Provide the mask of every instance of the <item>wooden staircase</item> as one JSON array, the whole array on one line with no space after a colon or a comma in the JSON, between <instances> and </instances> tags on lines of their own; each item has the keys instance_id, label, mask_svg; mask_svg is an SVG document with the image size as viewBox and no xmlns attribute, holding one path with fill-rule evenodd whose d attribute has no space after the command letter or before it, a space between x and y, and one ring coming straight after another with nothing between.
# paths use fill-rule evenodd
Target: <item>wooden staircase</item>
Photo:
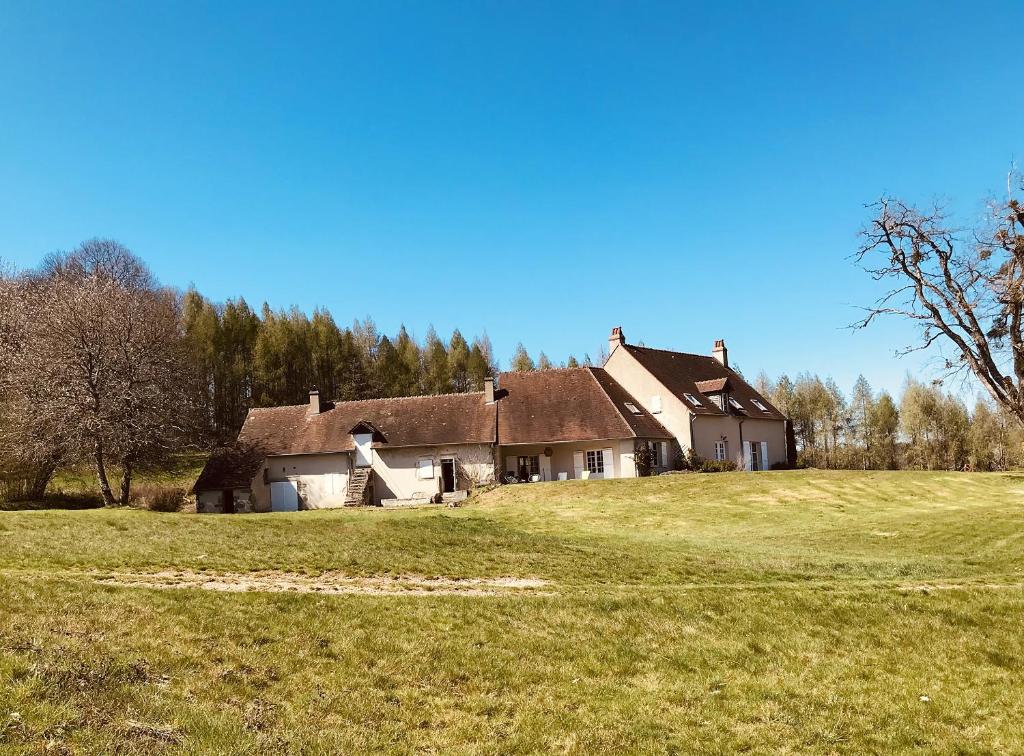
<instances>
[{"instance_id":1,"label":"wooden staircase","mask_svg":"<svg viewBox=\"0 0 1024 756\"><path fill-rule=\"evenodd\" d=\"M368 504L372 471L371 467L357 467L350 474L346 493L345 506L363 506Z\"/></svg>"}]
</instances>

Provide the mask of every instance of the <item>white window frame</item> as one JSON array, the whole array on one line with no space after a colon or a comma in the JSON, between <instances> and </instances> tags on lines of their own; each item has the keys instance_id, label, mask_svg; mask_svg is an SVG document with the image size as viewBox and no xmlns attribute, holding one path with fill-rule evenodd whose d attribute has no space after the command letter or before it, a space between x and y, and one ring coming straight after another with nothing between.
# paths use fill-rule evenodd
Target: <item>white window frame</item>
<instances>
[{"instance_id":1,"label":"white window frame","mask_svg":"<svg viewBox=\"0 0 1024 756\"><path fill-rule=\"evenodd\" d=\"M585 451L584 469L590 472L591 475L599 474L603 475L605 470L604 463L604 449L598 449L596 450L589 450Z\"/></svg>"},{"instance_id":2,"label":"white window frame","mask_svg":"<svg viewBox=\"0 0 1024 756\"><path fill-rule=\"evenodd\" d=\"M642 414L641 410L632 402L624 402L624 405L628 411L629 411L633 414L638 415Z\"/></svg>"},{"instance_id":3,"label":"white window frame","mask_svg":"<svg viewBox=\"0 0 1024 756\"><path fill-rule=\"evenodd\" d=\"M727 441L721 440L717 440L714 442L715 456L716 461L724 461L728 459L728 452Z\"/></svg>"},{"instance_id":4,"label":"white window frame","mask_svg":"<svg viewBox=\"0 0 1024 756\"><path fill-rule=\"evenodd\" d=\"M420 457L417 462L417 479L424 480L433 479L435 478L434 469L434 462L432 457Z\"/></svg>"},{"instance_id":5,"label":"white window frame","mask_svg":"<svg viewBox=\"0 0 1024 756\"><path fill-rule=\"evenodd\" d=\"M735 409L746 412L746 410L738 400L731 396L729 398L729 404Z\"/></svg>"},{"instance_id":6,"label":"white window frame","mask_svg":"<svg viewBox=\"0 0 1024 756\"><path fill-rule=\"evenodd\" d=\"M699 407L703 406L702 402L694 395L690 393L684 393L684 397L691 406L695 407Z\"/></svg>"},{"instance_id":7,"label":"white window frame","mask_svg":"<svg viewBox=\"0 0 1024 756\"><path fill-rule=\"evenodd\" d=\"M770 410L762 403L756 399L750 399L751 403L757 408L763 412L770 413Z\"/></svg>"}]
</instances>

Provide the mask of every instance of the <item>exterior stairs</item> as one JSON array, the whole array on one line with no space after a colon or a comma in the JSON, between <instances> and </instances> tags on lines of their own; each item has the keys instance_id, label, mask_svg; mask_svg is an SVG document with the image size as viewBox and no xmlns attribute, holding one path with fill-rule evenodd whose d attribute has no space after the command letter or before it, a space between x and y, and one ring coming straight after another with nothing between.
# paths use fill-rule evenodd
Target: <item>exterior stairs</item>
<instances>
[{"instance_id":1,"label":"exterior stairs","mask_svg":"<svg viewBox=\"0 0 1024 756\"><path fill-rule=\"evenodd\" d=\"M371 467L357 467L351 472L349 476L345 502L345 507L354 506L363 506L368 504L372 471Z\"/></svg>"}]
</instances>

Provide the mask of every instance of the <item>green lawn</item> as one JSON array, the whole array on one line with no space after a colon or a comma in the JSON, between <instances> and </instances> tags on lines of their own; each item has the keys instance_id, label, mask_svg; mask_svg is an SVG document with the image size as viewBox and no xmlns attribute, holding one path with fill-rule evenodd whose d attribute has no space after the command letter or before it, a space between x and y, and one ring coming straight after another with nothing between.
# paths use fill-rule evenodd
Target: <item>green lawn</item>
<instances>
[{"instance_id":1,"label":"green lawn","mask_svg":"<svg viewBox=\"0 0 1024 756\"><path fill-rule=\"evenodd\" d=\"M0 512L0 751L281 753L396 752L887 752L899 750L982 753L1024 751L1024 475L802 471L756 474L683 475L639 480L572 482L503 487L455 509L371 510L237 516L205 516L112 510ZM188 585L200 580L344 584L366 593L233 591L125 586L159 572L156 583ZM485 580L511 577L547 581L540 587L503 587ZM434 584L417 578L463 578Z\"/></svg>"}]
</instances>

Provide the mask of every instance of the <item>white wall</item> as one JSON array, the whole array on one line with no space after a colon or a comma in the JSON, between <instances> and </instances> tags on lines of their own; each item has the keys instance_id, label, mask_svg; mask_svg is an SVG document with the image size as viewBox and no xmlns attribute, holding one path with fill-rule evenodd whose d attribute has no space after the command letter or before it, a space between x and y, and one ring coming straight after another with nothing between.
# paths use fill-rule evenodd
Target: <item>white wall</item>
<instances>
[{"instance_id":1,"label":"white wall","mask_svg":"<svg viewBox=\"0 0 1024 756\"><path fill-rule=\"evenodd\" d=\"M350 468L350 454L346 452L331 454L289 455L268 458L252 482L253 511L266 512L271 511L270 486L264 483L264 469L266 469L267 483L278 481L292 480L297 483L301 509L335 508L344 506Z\"/></svg>"},{"instance_id":2,"label":"white wall","mask_svg":"<svg viewBox=\"0 0 1024 756\"><path fill-rule=\"evenodd\" d=\"M575 453L596 450L612 449L613 467L610 473L606 465L604 478L636 477L636 470L634 456L634 438L542 444L500 446L499 451L499 464L501 473L508 471L518 472L518 456L539 456L542 475L546 480L558 480L558 473L563 472L567 474L568 479L575 479L574 458ZM545 460L544 448L551 448L553 454Z\"/></svg>"},{"instance_id":3,"label":"white wall","mask_svg":"<svg viewBox=\"0 0 1024 756\"><path fill-rule=\"evenodd\" d=\"M378 504L385 498L409 499L432 496L441 491L441 459L453 457L456 461L456 490L467 490L478 484L493 482L494 468L494 452L491 444L465 444L435 447L378 448L373 450L372 468L374 473L374 504ZM427 458L431 459L433 466L433 478L425 479L418 477L418 461Z\"/></svg>"}]
</instances>

